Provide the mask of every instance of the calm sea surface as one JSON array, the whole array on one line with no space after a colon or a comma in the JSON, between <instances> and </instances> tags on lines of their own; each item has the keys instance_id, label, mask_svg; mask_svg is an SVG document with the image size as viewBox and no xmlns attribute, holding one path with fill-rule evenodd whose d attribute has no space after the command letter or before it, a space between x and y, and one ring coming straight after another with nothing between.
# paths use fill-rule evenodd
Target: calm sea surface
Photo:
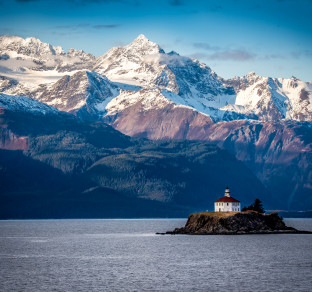
<instances>
[{"instance_id":1,"label":"calm sea surface","mask_svg":"<svg viewBox=\"0 0 312 292\"><path fill-rule=\"evenodd\" d=\"M202 236L170 235L166 236L155 235L155 232L163 232L185 225L186 219L171 219L149 220L56 220L0 221L0 291L175 291L312 291L312 235L286 235ZM289 226L312 231L312 219L284 219Z\"/></svg>"}]
</instances>

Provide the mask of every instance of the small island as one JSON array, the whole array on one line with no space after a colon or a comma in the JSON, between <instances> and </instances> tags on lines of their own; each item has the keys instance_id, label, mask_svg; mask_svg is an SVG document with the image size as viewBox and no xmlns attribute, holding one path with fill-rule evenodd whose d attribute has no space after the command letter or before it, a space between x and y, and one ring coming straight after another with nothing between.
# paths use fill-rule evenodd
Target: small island
<instances>
[{"instance_id":1,"label":"small island","mask_svg":"<svg viewBox=\"0 0 312 292\"><path fill-rule=\"evenodd\" d=\"M277 234L285 233L308 234L312 234L312 232L306 231L301 231L291 227L286 226L281 217L279 217L277 213L273 213L266 215L254 211L238 212L231 211L233 212L207 212L190 214L185 227L175 229L175 230L166 232L165 234L179 234L202 235L231 235L254 234Z\"/></svg>"},{"instance_id":2,"label":"small island","mask_svg":"<svg viewBox=\"0 0 312 292\"><path fill-rule=\"evenodd\" d=\"M157 233L160 234L179 234L202 235L231 235L254 234L279 234L283 233L292 234L312 234L310 231L301 231L291 227L287 227L280 216L276 213L265 214L260 200L256 199L255 203L241 210L240 201L230 196L229 188L227 186L224 197L223 197L215 201L215 212L210 212L194 213L189 215L187 222L185 226L165 233Z\"/></svg>"}]
</instances>

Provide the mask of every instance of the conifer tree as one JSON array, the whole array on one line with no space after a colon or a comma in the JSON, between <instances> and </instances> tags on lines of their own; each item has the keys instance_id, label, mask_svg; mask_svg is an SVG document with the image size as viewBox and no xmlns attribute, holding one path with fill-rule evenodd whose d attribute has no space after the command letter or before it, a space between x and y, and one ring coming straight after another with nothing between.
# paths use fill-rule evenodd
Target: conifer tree
<instances>
[{"instance_id":1,"label":"conifer tree","mask_svg":"<svg viewBox=\"0 0 312 292\"><path fill-rule=\"evenodd\" d=\"M255 211L259 213L264 214L265 212L264 208L263 207L262 202L257 198L254 203L248 206L249 207L244 207L243 206L242 211L252 210L250 211Z\"/></svg>"}]
</instances>

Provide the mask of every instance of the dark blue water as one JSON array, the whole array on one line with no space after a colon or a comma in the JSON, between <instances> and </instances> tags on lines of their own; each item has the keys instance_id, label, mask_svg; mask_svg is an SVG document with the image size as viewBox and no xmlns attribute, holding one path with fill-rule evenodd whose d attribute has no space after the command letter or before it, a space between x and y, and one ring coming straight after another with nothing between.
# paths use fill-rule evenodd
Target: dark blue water
<instances>
[{"instance_id":1,"label":"dark blue water","mask_svg":"<svg viewBox=\"0 0 312 292\"><path fill-rule=\"evenodd\" d=\"M7 291L210 291L311 291L312 283L312 235L279 234L275 235L215 236L155 235L155 232L163 232L185 225L185 220L66 220L0 221L0 291ZM312 231L312 219L285 219L288 225Z\"/></svg>"}]
</instances>

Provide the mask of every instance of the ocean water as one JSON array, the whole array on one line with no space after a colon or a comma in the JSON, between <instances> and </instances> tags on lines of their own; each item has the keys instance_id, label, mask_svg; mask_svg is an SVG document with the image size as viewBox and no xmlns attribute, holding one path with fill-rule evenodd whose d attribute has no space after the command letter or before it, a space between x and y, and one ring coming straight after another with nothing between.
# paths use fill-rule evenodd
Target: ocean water
<instances>
[{"instance_id":1,"label":"ocean water","mask_svg":"<svg viewBox=\"0 0 312 292\"><path fill-rule=\"evenodd\" d=\"M140 220L46 220L0 221L0 291L206 291L312 291L312 235L281 234L265 235L219 236L155 235L155 232L164 232L185 225L186 219L144 219ZM312 231L312 219L284 219L289 226Z\"/></svg>"}]
</instances>

